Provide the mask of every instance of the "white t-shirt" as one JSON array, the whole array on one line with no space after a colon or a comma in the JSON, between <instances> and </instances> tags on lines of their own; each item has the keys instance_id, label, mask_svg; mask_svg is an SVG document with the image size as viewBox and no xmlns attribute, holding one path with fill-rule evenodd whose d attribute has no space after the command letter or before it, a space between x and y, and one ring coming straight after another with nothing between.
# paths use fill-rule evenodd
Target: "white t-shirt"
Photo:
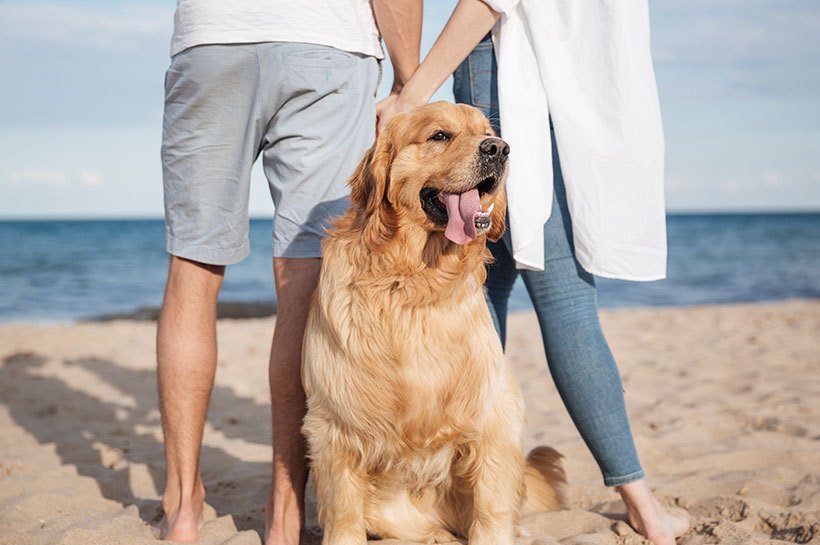
<instances>
[{"instance_id":1,"label":"white t-shirt","mask_svg":"<svg viewBox=\"0 0 820 545\"><path fill-rule=\"evenodd\" d=\"M381 46L380 37L369 0L177 0L173 36L171 42L171 56L196 45L271 42L300 42L331 46L346 51L360 53L381 59L384 55Z\"/></svg>"}]
</instances>

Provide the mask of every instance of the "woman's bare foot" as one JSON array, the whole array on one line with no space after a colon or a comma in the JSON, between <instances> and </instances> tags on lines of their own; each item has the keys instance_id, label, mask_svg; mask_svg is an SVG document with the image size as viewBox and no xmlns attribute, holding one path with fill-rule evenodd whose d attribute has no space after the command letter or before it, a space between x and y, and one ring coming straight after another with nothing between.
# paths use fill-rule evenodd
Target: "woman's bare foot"
<instances>
[{"instance_id":1,"label":"woman's bare foot","mask_svg":"<svg viewBox=\"0 0 820 545\"><path fill-rule=\"evenodd\" d=\"M629 523L635 531L656 545L675 545L675 539L685 533L689 527L689 518L685 511L678 509L674 512L664 506L657 500L644 479L615 488L620 494L627 508L627 515Z\"/></svg>"},{"instance_id":2,"label":"woman's bare foot","mask_svg":"<svg viewBox=\"0 0 820 545\"><path fill-rule=\"evenodd\" d=\"M203 521L204 488L201 488L195 492L193 498L185 501L174 501L169 499L167 494L163 498L163 505L164 515L162 519L153 529L154 537L161 540L171 540L179 542L196 542L198 538L198 533Z\"/></svg>"}]
</instances>

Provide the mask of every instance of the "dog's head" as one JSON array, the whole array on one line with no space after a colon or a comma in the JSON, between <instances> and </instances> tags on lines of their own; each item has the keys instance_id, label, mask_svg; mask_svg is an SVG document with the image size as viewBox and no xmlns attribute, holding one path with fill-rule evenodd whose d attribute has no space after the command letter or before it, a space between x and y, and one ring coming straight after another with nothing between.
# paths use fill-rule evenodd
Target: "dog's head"
<instances>
[{"instance_id":1,"label":"dog's head","mask_svg":"<svg viewBox=\"0 0 820 545\"><path fill-rule=\"evenodd\" d=\"M394 118L365 156L351 180L351 209L382 239L404 226L417 226L431 233L441 233L456 244L467 244L484 235L495 241L503 235L506 205L503 187L507 172L509 146L494 134L489 122L479 110L468 106L440 102L421 107Z\"/></svg>"}]
</instances>

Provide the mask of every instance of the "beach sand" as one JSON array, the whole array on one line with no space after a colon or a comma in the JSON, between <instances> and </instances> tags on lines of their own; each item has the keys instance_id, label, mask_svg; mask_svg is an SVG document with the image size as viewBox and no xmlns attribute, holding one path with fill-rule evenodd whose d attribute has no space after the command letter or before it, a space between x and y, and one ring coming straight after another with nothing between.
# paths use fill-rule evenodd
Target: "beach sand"
<instances>
[{"instance_id":1,"label":"beach sand","mask_svg":"<svg viewBox=\"0 0 820 545\"><path fill-rule=\"evenodd\" d=\"M602 312L604 326L621 369L632 427L650 484L665 502L686 508L692 516L692 529L679 544L820 543L820 301L791 301L777 303L685 308L651 308ZM163 481L163 450L155 384L154 323L116 321L58 326L0 325L0 544L75 544L80 545L153 544L148 523L159 518L159 495ZM219 366L204 438L202 468L209 506L200 544L260 544L262 508L270 477L270 441L266 361L273 319L219 321ZM518 545L644 543L623 521L625 513L616 493L602 485L599 471L570 420L549 377L534 314L522 313L510 316L508 356L523 387L528 412L525 448L547 443L563 453L569 480L570 510L525 516Z\"/></svg>"}]
</instances>

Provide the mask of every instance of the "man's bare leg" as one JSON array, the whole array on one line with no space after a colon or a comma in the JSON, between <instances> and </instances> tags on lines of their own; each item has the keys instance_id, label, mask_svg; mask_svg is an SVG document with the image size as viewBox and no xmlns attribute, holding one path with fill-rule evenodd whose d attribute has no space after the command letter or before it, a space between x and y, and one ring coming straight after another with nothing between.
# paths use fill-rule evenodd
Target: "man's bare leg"
<instances>
[{"instance_id":1,"label":"man's bare leg","mask_svg":"<svg viewBox=\"0 0 820 545\"><path fill-rule=\"evenodd\" d=\"M277 298L277 315L270 356L269 375L272 409L273 463L273 480L271 492L266 505L265 545L298 545L304 521L304 493L307 475L304 440L300 430L305 412L305 398L300 375L302 341L311 298L317 284L321 263L320 259L274 258L274 264Z\"/></svg>"},{"instance_id":2,"label":"man's bare leg","mask_svg":"<svg viewBox=\"0 0 820 545\"><path fill-rule=\"evenodd\" d=\"M165 444L167 476L162 502L165 514L157 529L159 538L185 542L197 541L205 494L199 469L199 457L208 402L214 382L217 352L216 339L216 302L224 274L224 267L205 265L172 256L157 334L157 357L160 406Z\"/></svg>"}]
</instances>

